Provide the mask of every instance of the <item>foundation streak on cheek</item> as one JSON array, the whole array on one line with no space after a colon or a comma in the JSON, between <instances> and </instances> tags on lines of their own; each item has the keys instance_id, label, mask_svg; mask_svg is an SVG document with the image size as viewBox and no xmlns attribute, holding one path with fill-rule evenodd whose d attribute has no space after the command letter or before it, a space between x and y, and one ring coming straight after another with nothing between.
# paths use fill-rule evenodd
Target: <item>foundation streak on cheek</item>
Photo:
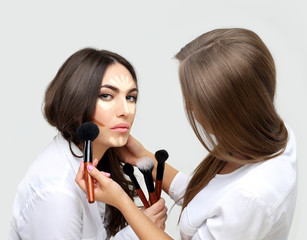
<instances>
[{"instance_id":1,"label":"foundation streak on cheek","mask_svg":"<svg viewBox=\"0 0 307 240\"><path fill-rule=\"evenodd\" d=\"M117 100L109 101L104 101L100 99L99 101L98 99L98 105L103 109L107 111L111 109L115 103L116 101Z\"/></svg>"},{"instance_id":2,"label":"foundation streak on cheek","mask_svg":"<svg viewBox=\"0 0 307 240\"><path fill-rule=\"evenodd\" d=\"M96 110L95 116L94 117L93 122L97 124L98 126L103 127L106 125L102 123L102 122L98 120L100 116L104 114L101 110L102 108L104 111L108 111L111 108L114 103L109 102L105 102L101 100L98 100Z\"/></svg>"}]
</instances>

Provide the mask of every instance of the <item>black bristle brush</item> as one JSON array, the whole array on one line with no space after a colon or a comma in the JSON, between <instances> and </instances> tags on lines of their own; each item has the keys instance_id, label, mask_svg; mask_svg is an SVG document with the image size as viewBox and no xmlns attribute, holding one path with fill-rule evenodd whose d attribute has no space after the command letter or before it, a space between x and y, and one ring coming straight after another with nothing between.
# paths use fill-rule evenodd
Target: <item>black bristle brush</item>
<instances>
[{"instance_id":1,"label":"black bristle brush","mask_svg":"<svg viewBox=\"0 0 307 240\"><path fill-rule=\"evenodd\" d=\"M157 202L157 198L154 187L154 182L152 176L152 172L154 165L153 159L145 157L143 158L141 158L136 164L139 170L141 171L144 176L145 182L149 195L149 200L151 205L152 205Z\"/></svg>"},{"instance_id":2,"label":"black bristle brush","mask_svg":"<svg viewBox=\"0 0 307 240\"><path fill-rule=\"evenodd\" d=\"M128 163L127 163L123 166L123 170L126 175L128 175L136 190L145 208L146 208L150 207L149 203L148 203L146 198L136 178L134 174L134 169L132 165Z\"/></svg>"},{"instance_id":3,"label":"black bristle brush","mask_svg":"<svg viewBox=\"0 0 307 240\"><path fill-rule=\"evenodd\" d=\"M95 200L93 179L87 170L87 166L88 164L92 165L92 160L93 162L92 155L92 141L94 141L99 134L99 129L97 125L91 122L85 122L78 127L76 132L80 140L82 141L83 145L83 159L85 167L85 180L87 188L88 194L88 202L92 204Z\"/></svg>"},{"instance_id":4,"label":"black bristle brush","mask_svg":"<svg viewBox=\"0 0 307 240\"><path fill-rule=\"evenodd\" d=\"M156 176L156 181L155 190L158 201L159 200L161 195L162 187L163 176L164 174L165 162L168 158L168 156L169 156L167 151L162 149L163 150L160 150L155 153L155 157L158 163L157 165Z\"/></svg>"}]
</instances>

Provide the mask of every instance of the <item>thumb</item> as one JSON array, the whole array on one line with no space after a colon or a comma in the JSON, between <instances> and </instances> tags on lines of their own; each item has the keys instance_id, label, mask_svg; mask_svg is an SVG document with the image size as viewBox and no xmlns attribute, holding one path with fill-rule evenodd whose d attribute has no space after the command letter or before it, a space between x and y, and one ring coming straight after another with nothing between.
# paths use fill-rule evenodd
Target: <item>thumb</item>
<instances>
[{"instance_id":1,"label":"thumb","mask_svg":"<svg viewBox=\"0 0 307 240\"><path fill-rule=\"evenodd\" d=\"M92 165L88 164L87 167L87 169L88 173L100 183L103 181L105 176L104 177L97 168Z\"/></svg>"}]
</instances>

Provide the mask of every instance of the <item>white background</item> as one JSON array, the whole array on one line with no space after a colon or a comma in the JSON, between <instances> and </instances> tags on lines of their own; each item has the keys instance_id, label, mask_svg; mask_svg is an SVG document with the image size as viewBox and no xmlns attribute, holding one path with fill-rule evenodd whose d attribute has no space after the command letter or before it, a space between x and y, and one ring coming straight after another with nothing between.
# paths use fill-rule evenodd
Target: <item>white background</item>
<instances>
[{"instance_id":1,"label":"white background","mask_svg":"<svg viewBox=\"0 0 307 240\"><path fill-rule=\"evenodd\" d=\"M304 138L307 132L306 125L307 121L306 112L307 69L306 65L307 43L307 25L306 4L302 1L263 0L253 1L242 0L232 1L182 1L178 0L170 1L163 0L159 1L93 1L68 0L38 1L6 1L0 0L0 27L1 33L0 42L1 152L2 158L0 179L1 185L1 208L0 239L7 239L8 230L14 196L18 185L32 161L57 132L43 119L41 108L45 88L52 79L63 62L73 53L83 47L93 47L114 51L122 55L132 62L138 74L140 93L137 116L132 134L153 152L163 148L169 152L170 157L168 162L178 169L190 174L206 153L194 135L185 117L182 98L177 73L177 63L173 58L174 54L187 43L199 35L214 28L231 27L241 27L253 30L261 37L271 51L277 65L277 92L276 105L281 116L295 131L298 143L299 169L299 191L296 211L289 239L306 239L307 188L303 186L307 181L306 142ZM180 208L174 207L169 214L166 231L176 239L179 239L177 223ZM168 209L172 208L172 202L166 197Z\"/></svg>"}]
</instances>

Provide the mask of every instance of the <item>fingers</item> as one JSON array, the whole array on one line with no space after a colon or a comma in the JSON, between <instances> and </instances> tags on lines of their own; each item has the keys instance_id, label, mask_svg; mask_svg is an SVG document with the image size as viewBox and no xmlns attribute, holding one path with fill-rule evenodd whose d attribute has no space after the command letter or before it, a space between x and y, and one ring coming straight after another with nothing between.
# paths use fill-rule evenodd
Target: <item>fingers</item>
<instances>
[{"instance_id":1,"label":"fingers","mask_svg":"<svg viewBox=\"0 0 307 240\"><path fill-rule=\"evenodd\" d=\"M87 165L87 169L90 175L94 178L100 183L103 182L104 179L102 178L102 174L100 174L100 172L97 168L92 165Z\"/></svg>"},{"instance_id":2,"label":"fingers","mask_svg":"<svg viewBox=\"0 0 307 240\"><path fill-rule=\"evenodd\" d=\"M105 180L105 178L110 178L111 174L106 172L102 172L102 171L100 172L97 168L92 165L87 165L87 169L89 174L94 178L94 180L98 181L98 183L103 184Z\"/></svg>"},{"instance_id":3,"label":"fingers","mask_svg":"<svg viewBox=\"0 0 307 240\"><path fill-rule=\"evenodd\" d=\"M84 177L84 172L85 174L84 167L84 163L82 160L80 163L80 166L75 179L76 182L82 190L86 193L87 193L86 182L85 184ZM93 174L97 173L96 174L102 173L104 176L109 178L110 177L110 173L103 172L99 172L95 167L96 171ZM94 178L94 185L97 186L99 185L99 181ZM97 167L98 161L96 158L93 162L93 165ZM87 169L90 174L91 164L90 166L89 164Z\"/></svg>"},{"instance_id":4,"label":"fingers","mask_svg":"<svg viewBox=\"0 0 307 240\"><path fill-rule=\"evenodd\" d=\"M152 206L155 206L157 212L158 210L159 212L162 211L165 207L165 200L162 198L161 198Z\"/></svg>"},{"instance_id":5,"label":"fingers","mask_svg":"<svg viewBox=\"0 0 307 240\"><path fill-rule=\"evenodd\" d=\"M165 222L167 218L167 208L165 205L165 200L162 198L160 198L159 201L158 201L150 207L146 209L143 211L145 215L149 218L160 228L164 230L165 228Z\"/></svg>"},{"instance_id":6,"label":"fingers","mask_svg":"<svg viewBox=\"0 0 307 240\"><path fill-rule=\"evenodd\" d=\"M93 161L93 166L96 167L97 167L99 161L95 158Z\"/></svg>"},{"instance_id":7,"label":"fingers","mask_svg":"<svg viewBox=\"0 0 307 240\"><path fill-rule=\"evenodd\" d=\"M165 200L162 198L160 198L157 202L148 208L144 210L144 213L147 215L155 215L163 210L165 206Z\"/></svg>"}]
</instances>

